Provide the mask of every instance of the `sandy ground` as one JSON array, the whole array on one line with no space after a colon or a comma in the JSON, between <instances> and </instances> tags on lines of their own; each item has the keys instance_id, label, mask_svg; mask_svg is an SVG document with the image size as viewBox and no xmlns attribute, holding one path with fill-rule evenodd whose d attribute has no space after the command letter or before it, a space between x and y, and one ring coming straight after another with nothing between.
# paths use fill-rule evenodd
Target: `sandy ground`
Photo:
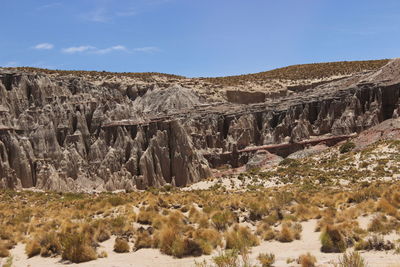
<instances>
[{"instance_id":1,"label":"sandy ground","mask_svg":"<svg viewBox=\"0 0 400 267\"><path fill-rule=\"evenodd\" d=\"M144 249L134 252L119 254L112 251L114 242L114 238L102 243L98 251L107 251L108 257L89 262L78 264L71 264L61 261L60 257L54 258L43 258L38 256L28 259L24 252L24 244L18 244L11 252L14 258L14 266L46 267L53 266L99 266L122 267L126 266L145 267L174 267L195 266L195 261L199 262L205 260L210 261L213 256L218 254L217 250L212 256L192 257L178 259L162 254L156 249ZM297 259L299 255L309 252L317 258L318 262L318 266L332 266L341 254L332 253L330 254L320 252L320 243L319 239L320 233L314 231L317 220L312 220L302 223L303 229L301 240L297 240L290 243L281 243L276 241L262 242L259 246L252 248L250 259L255 265L257 262L256 258L259 253L274 253L276 257L275 267L284 266L298 266L295 262L288 264L286 262L288 258ZM362 255L370 267L379 266L388 267L400 263L400 254L394 254L394 251L382 252L373 251L371 252L361 252ZM360 218L361 225L366 227L371 216ZM398 234L391 233L390 239L394 240L400 238Z\"/></svg>"}]
</instances>

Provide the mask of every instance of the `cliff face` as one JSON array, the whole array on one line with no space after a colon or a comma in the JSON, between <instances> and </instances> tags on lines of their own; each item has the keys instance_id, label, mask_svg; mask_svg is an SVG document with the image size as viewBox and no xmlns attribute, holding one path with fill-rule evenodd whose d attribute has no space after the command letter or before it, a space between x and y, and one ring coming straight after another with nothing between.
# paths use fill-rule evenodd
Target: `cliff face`
<instances>
[{"instance_id":1,"label":"cliff face","mask_svg":"<svg viewBox=\"0 0 400 267\"><path fill-rule=\"evenodd\" d=\"M161 88L153 83L137 85L97 84L88 79L71 75L55 75L18 70L0 70L0 188L33 187L50 190L71 191L106 190L145 188L151 186L158 187L168 183L181 187L211 175L210 168L226 163L233 165L244 164L240 157L226 157L226 153L234 154L249 147L285 143L291 144L325 135L339 136L362 131L399 114L400 60L393 60L379 70L360 73L293 92L265 98L263 103L241 105L225 102L212 102L197 95L194 91L181 87L178 80Z\"/></svg>"}]
</instances>

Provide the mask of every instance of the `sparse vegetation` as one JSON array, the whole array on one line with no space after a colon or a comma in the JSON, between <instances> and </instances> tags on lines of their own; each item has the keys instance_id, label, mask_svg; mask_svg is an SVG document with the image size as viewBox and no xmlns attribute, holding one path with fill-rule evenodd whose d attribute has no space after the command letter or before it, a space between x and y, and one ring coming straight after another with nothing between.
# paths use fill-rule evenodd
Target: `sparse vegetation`
<instances>
[{"instance_id":1,"label":"sparse vegetation","mask_svg":"<svg viewBox=\"0 0 400 267\"><path fill-rule=\"evenodd\" d=\"M350 74L366 70L375 70L387 64L388 60L357 61L329 62L331 63L320 63L296 65L276 69L269 71L252 74L232 76L212 78L207 78L204 80L223 85L230 85L245 84L246 82L273 79L294 80L311 79L315 79L327 77L335 75L343 75Z\"/></svg>"},{"instance_id":2,"label":"sparse vegetation","mask_svg":"<svg viewBox=\"0 0 400 267\"><path fill-rule=\"evenodd\" d=\"M257 258L260 263L262 266L263 267L272 267L275 262L275 255L271 253L260 253Z\"/></svg>"},{"instance_id":3,"label":"sparse vegetation","mask_svg":"<svg viewBox=\"0 0 400 267\"><path fill-rule=\"evenodd\" d=\"M315 265L317 261L315 257L309 253L301 255L300 255L298 259L298 263L303 267L315 267Z\"/></svg>"},{"instance_id":4,"label":"sparse vegetation","mask_svg":"<svg viewBox=\"0 0 400 267\"><path fill-rule=\"evenodd\" d=\"M208 255L222 250L213 265L237 262L240 267L252 247L259 244L259 240L287 242L302 238L302 224L310 220L316 220L316 231L320 231L321 251L341 253L348 247L365 251L374 250L394 253L397 243L384 240L383 236L400 230L398 220L400 204L400 180L382 181L379 177L391 177L400 159L400 142L382 141L360 152L327 154L319 158L310 158L287 162L270 171L259 171L243 174L244 181L280 179L289 183L281 183L279 187L262 187L252 188L244 187L239 190L212 189L193 191L136 192L113 194L103 193L95 195L83 194L72 194L0 191L0 253L7 258L8 252L18 243L24 242L26 256L61 257L72 262L86 261L105 256L104 252L96 251L97 245L113 236L117 236L116 247L126 247L118 251L125 252L148 248L159 249L162 253L178 258L192 256ZM380 164L384 167L382 173L369 172L365 168L357 169L352 165L356 156L360 164L367 161L369 165ZM373 151L377 146L393 149L384 155L378 155ZM361 215L371 219L365 223L366 227L361 228L357 220ZM260 264L268 264L268 254L260 254ZM322 178L319 171L322 167L325 171ZM367 174L371 177L367 181L362 178ZM117 245L124 242L124 246Z\"/></svg>"},{"instance_id":5,"label":"sparse vegetation","mask_svg":"<svg viewBox=\"0 0 400 267\"><path fill-rule=\"evenodd\" d=\"M116 238L114 245L114 251L118 253L125 253L130 251L130 247L128 243L125 239L121 238Z\"/></svg>"},{"instance_id":6,"label":"sparse vegetation","mask_svg":"<svg viewBox=\"0 0 400 267\"><path fill-rule=\"evenodd\" d=\"M334 265L336 266L334 267L365 267L367 266L364 260L358 252L349 252L351 253L347 253L343 254L343 256L339 258L339 263Z\"/></svg>"},{"instance_id":7,"label":"sparse vegetation","mask_svg":"<svg viewBox=\"0 0 400 267\"><path fill-rule=\"evenodd\" d=\"M349 141L340 146L339 150L341 154L349 152L355 148L355 144L352 142Z\"/></svg>"}]
</instances>

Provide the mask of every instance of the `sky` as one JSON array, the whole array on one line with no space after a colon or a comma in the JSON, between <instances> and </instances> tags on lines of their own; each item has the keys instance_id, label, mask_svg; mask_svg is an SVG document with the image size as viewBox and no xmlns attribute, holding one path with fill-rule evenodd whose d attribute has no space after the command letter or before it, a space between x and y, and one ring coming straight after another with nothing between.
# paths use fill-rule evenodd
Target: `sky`
<instances>
[{"instance_id":1,"label":"sky","mask_svg":"<svg viewBox=\"0 0 400 267\"><path fill-rule=\"evenodd\" d=\"M169 73L192 77L224 76L259 72L295 64L335 61L391 58L400 56L400 1L395 0L201 0L1 0L0 21L2 27L0 38L0 67L28 66L53 69L110 71L115 72L156 72Z\"/></svg>"}]
</instances>

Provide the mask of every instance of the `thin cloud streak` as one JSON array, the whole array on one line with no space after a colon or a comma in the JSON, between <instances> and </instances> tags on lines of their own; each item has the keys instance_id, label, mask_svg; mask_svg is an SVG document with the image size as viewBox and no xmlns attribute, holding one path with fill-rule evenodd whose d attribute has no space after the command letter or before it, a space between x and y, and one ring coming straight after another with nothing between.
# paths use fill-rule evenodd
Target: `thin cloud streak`
<instances>
[{"instance_id":1,"label":"thin cloud streak","mask_svg":"<svg viewBox=\"0 0 400 267\"><path fill-rule=\"evenodd\" d=\"M81 46L76 46L65 48L61 50L64 53L70 54L81 53L99 54L100 55L107 54L112 52L116 52L116 51L129 53L130 52L125 46L121 45L117 45L105 48L101 48L101 49L94 46L88 45L83 45Z\"/></svg>"},{"instance_id":2,"label":"thin cloud streak","mask_svg":"<svg viewBox=\"0 0 400 267\"><path fill-rule=\"evenodd\" d=\"M50 43L39 43L41 44L37 44L36 46L32 47L37 50L50 50L54 48L54 45Z\"/></svg>"},{"instance_id":3,"label":"thin cloud streak","mask_svg":"<svg viewBox=\"0 0 400 267\"><path fill-rule=\"evenodd\" d=\"M62 52L65 53L71 54L85 52L85 51L97 49L96 47L87 45L85 46L79 46L66 48L62 49Z\"/></svg>"},{"instance_id":4,"label":"thin cloud streak","mask_svg":"<svg viewBox=\"0 0 400 267\"><path fill-rule=\"evenodd\" d=\"M115 45L117 46L108 47L110 48L100 49L94 50L93 53L98 54L105 54L115 51L128 51L126 47L121 45Z\"/></svg>"}]
</instances>

